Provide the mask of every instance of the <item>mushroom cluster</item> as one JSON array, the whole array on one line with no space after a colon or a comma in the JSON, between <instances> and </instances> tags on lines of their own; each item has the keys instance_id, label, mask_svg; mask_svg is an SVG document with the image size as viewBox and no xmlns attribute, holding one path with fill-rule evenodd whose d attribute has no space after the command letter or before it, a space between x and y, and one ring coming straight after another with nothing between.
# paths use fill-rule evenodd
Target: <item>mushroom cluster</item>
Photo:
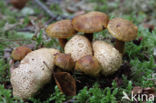
<instances>
[{"instance_id":1,"label":"mushroom cluster","mask_svg":"<svg viewBox=\"0 0 156 103\"><path fill-rule=\"evenodd\" d=\"M101 72L101 74L106 76L112 74L119 69L122 63L122 57L124 53L124 42L134 40L137 36L137 27L130 21L126 20L122 18L115 18L111 20L110 21L108 15L102 12L94 11L93 11L86 14L84 14L74 17L72 20L62 20L52 24L47 27L47 34L51 37L56 37L63 38L65 34L65 36L71 37L72 38L68 41L63 42L63 46L61 45L62 49L64 49L64 53L66 54L70 54L72 58L76 65L75 68L76 71L84 72L85 74L93 76L98 76ZM93 41L93 33L95 32L99 32L107 28L111 35L116 38L115 48L113 45L112 45L103 41ZM75 33L80 32L84 34L85 35L80 35ZM67 21L71 23L65 24L65 22L63 21ZM63 33L63 35L60 35L60 32Z\"/></svg>"},{"instance_id":2,"label":"mushroom cluster","mask_svg":"<svg viewBox=\"0 0 156 103\"><path fill-rule=\"evenodd\" d=\"M62 78L58 77L60 75L64 75L68 76L70 74L62 73L58 73L59 75L54 74L54 67L64 72L70 72L77 71L93 77L96 77L100 75L108 76L116 72L120 67L122 63L122 59L124 48L124 42L134 40L137 36L137 27L129 21L121 18L115 18L109 21L109 17L106 14L101 12L94 11L73 18L72 20L62 20L55 23L51 24L46 28L46 32L49 37L54 38L58 38L60 45L64 51L64 53L60 53L60 51L55 49L49 48L43 48L38 50L32 51L28 49L22 53L20 59L19 56L15 57L16 53L20 52L20 48L13 51L12 56L14 58L17 60L21 60L20 65L11 72L11 83L13 87L13 95L21 98L26 99L34 95L41 88L47 83L49 82L53 74L56 76L55 80L59 80L63 81ZM115 47L113 45L101 40L93 41L93 33L102 31L102 30L108 27L108 31L116 38L116 42ZM85 33L84 35L76 34L79 32ZM64 84L64 83L56 81L56 84ZM63 86L59 86L63 91ZM74 79L70 79L74 82L75 84ZM75 94L76 92L72 93ZM75 86L72 87L75 88Z\"/></svg>"}]
</instances>

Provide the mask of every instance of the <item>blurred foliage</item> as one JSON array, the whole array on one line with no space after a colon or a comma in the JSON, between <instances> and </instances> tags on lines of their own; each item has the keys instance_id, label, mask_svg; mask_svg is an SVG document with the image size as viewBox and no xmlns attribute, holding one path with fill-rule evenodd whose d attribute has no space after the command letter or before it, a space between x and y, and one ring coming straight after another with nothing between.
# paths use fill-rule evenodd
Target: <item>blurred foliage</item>
<instances>
[{"instance_id":1,"label":"blurred foliage","mask_svg":"<svg viewBox=\"0 0 156 103\"><path fill-rule=\"evenodd\" d=\"M131 18L131 19L129 19L135 21L132 19L136 18L137 18L134 23L138 24L138 23L140 24L145 21L144 20L156 26L156 24L153 22L156 22L156 0L98 0L98 3L97 0L88 0L92 2L97 3L97 5L95 9L96 10L104 12L108 14L111 18L114 17L122 17L126 16L127 18L127 16ZM142 18L143 20L139 19Z\"/></svg>"},{"instance_id":2,"label":"blurred foliage","mask_svg":"<svg viewBox=\"0 0 156 103\"><path fill-rule=\"evenodd\" d=\"M55 3L54 3L50 5L50 9L52 12L53 10L55 14L58 15L62 13L62 11L60 7L59 8L59 4Z\"/></svg>"},{"instance_id":3,"label":"blurred foliage","mask_svg":"<svg viewBox=\"0 0 156 103\"><path fill-rule=\"evenodd\" d=\"M126 93L130 93L133 87L132 86L132 82L127 80L126 82L127 82L125 86L127 87L125 88L121 88L123 87L118 88L116 83L114 80L112 83L112 87L106 87L104 90L100 89L98 84L97 83L95 84L94 85L92 88L89 88L85 87L81 90L80 91L77 95L78 96L73 97L77 100L76 101L75 103L87 103L85 102L92 103L118 103L117 97L118 99L121 96L122 96L122 92L125 91ZM121 98L119 99L120 101L121 99ZM127 103L129 102L127 101L126 101Z\"/></svg>"},{"instance_id":4,"label":"blurred foliage","mask_svg":"<svg viewBox=\"0 0 156 103\"><path fill-rule=\"evenodd\" d=\"M23 100L18 100L17 98L13 98L12 95L11 90L9 89L5 89L4 85L1 85L0 83L0 103L24 103Z\"/></svg>"},{"instance_id":5,"label":"blurred foliage","mask_svg":"<svg viewBox=\"0 0 156 103\"><path fill-rule=\"evenodd\" d=\"M98 0L98 2L95 0L89 0L89 1L98 3L97 8L96 6L95 10L99 10L110 14L116 14L114 15L119 16L125 14L130 14L134 12L137 13L142 12L148 14L150 14L156 16L155 12L156 13L155 9L156 7L156 1L154 0Z\"/></svg>"},{"instance_id":6,"label":"blurred foliage","mask_svg":"<svg viewBox=\"0 0 156 103\"><path fill-rule=\"evenodd\" d=\"M10 77L9 68L8 70L9 66L9 65L4 62L4 60L0 59L0 84L4 83L5 82L9 82L10 78Z\"/></svg>"}]
</instances>

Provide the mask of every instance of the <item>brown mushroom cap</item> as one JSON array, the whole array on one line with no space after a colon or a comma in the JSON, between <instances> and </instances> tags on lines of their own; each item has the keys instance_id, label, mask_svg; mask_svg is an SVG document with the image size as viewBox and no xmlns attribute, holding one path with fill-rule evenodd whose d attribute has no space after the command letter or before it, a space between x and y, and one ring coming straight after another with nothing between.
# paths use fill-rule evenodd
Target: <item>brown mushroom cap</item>
<instances>
[{"instance_id":1,"label":"brown mushroom cap","mask_svg":"<svg viewBox=\"0 0 156 103\"><path fill-rule=\"evenodd\" d=\"M107 27L109 32L110 32L112 36L113 36L119 40L124 41L129 41L134 40L137 36L137 27L131 22L127 20L120 18L115 18L111 20L110 20Z\"/></svg>"},{"instance_id":2,"label":"brown mushroom cap","mask_svg":"<svg viewBox=\"0 0 156 103\"><path fill-rule=\"evenodd\" d=\"M58 38L62 38L63 39L68 38L74 35L75 33L75 31L72 26L71 20L62 20L60 21L59 21L48 26L46 30L47 35L50 37Z\"/></svg>"},{"instance_id":3,"label":"brown mushroom cap","mask_svg":"<svg viewBox=\"0 0 156 103\"><path fill-rule=\"evenodd\" d=\"M16 48L12 51L11 56L14 60L22 60L28 53L32 51L30 48L23 46L21 46Z\"/></svg>"},{"instance_id":4,"label":"brown mushroom cap","mask_svg":"<svg viewBox=\"0 0 156 103\"><path fill-rule=\"evenodd\" d=\"M100 31L104 29L102 28L106 28L107 25L109 20L108 16L104 13L95 11L91 12L90 12L86 14L75 17L72 21L72 22L74 29L80 32L89 33L99 32Z\"/></svg>"},{"instance_id":5,"label":"brown mushroom cap","mask_svg":"<svg viewBox=\"0 0 156 103\"><path fill-rule=\"evenodd\" d=\"M76 35L74 36L67 42L65 46L64 51L66 54L71 54L71 56L75 62L76 61L78 60L82 57L88 55L92 55L92 50L91 45L89 41L86 37L80 35Z\"/></svg>"},{"instance_id":6,"label":"brown mushroom cap","mask_svg":"<svg viewBox=\"0 0 156 103\"><path fill-rule=\"evenodd\" d=\"M62 69L67 71L71 71L74 67L75 66L75 62L73 60L71 56L71 54L70 54L59 53L55 54L54 64Z\"/></svg>"},{"instance_id":7,"label":"brown mushroom cap","mask_svg":"<svg viewBox=\"0 0 156 103\"><path fill-rule=\"evenodd\" d=\"M95 57L88 55L89 56L85 56L80 59L76 62L76 67L74 68L78 71L84 72L86 74L92 76L98 76L101 69L97 59Z\"/></svg>"},{"instance_id":8,"label":"brown mushroom cap","mask_svg":"<svg viewBox=\"0 0 156 103\"><path fill-rule=\"evenodd\" d=\"M93 46L94 56L98 61L100 64L102 68L102 74L106 76L112 74L116 71L118 70L122 63L122 57L118 50L117 50L111 45L103 41L95 41L94 43L93 41Z\"/></svg>"}]
</instances>

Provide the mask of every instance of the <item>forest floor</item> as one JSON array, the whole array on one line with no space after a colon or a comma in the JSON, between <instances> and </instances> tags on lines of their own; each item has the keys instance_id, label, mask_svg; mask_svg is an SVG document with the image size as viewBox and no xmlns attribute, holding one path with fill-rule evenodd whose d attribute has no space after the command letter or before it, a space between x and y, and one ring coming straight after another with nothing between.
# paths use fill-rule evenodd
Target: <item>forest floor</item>
<instances>
[{"instance_id":1,"label":"forest floor","mask_svg":"<svg viewBox=\"0 0 156 103\"><path fill-rule=\"evenodd\" d=\"M154 79L154 75L156 72L156 18L156 0L97 0L85 0L46 0L42 2L57 16L55 18L51 18L44 10L33 1L29 1L23 9L19 10L13 7L8 1L0 0L0 103L15 103L13 102L22 103L24 102L29 103L49 103L53 102L60 103L64 102L67 103L107 103L140 103L135 101L122 99L123 95L123 91L130 96L131 92L135 90L138 91L137 87L139 87L147 93L151 93L156 95L155 86L156 88L156 76ZM48 97L44 98L40 97L35 97L25 101L12 97L12 87L10 81L10 71L9 69L11 65L11 51L16 47L25 45L33 49L33 50L44 47L61 49L56 39L47 37L44 30L46 26L52 23L65 17L69 18L73 16L85 13L92 10L100 11L104 12L109 15L110 19L117 17L121 17L129 20L133 22L138 28L138 35L137 39L126 43L125 48L125 53L123 57L123 63L119 70L115 73L107 77L101 76L97 78L92 78L85 75L79 74L73 74L73 76L76 80L77 90L77 95L73 97L66 96L60 92L57 86L53 83L52 87L55 88L53 93ZM103 30L102 32L94 33L94 40L104 40L110 43L114 44L114 40L107 30ZM154 103L151 101L147 101L147 103Z\"/></svg>"}]
</instances>

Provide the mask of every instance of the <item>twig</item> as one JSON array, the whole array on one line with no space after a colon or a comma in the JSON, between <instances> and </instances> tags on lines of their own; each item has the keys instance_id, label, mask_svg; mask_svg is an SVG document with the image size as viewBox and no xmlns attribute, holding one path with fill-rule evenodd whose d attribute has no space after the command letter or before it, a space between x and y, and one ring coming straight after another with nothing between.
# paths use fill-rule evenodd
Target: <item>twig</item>
<instances>
[{"instance_id":1,"label":"twig","mask_svg":"<svg viewBox=\"0 0 156 103\"><path fill-rule=\"evenodd\" d=\"M16 29L14 29L18 32L27 32L34 33L34 29L27 27L28 28Z\"/></svg>"},{"instance_id":2,"label":"twig","mask_svg":"<svg viewBox=\"0 0 156 103\"><path fill-rule=\"evenodd\" d=\"M31 40L23 39L16 39L18 40L14 39L10 39L0 38L0 41L29 41Z\"/></svg>"}]
</instances>

